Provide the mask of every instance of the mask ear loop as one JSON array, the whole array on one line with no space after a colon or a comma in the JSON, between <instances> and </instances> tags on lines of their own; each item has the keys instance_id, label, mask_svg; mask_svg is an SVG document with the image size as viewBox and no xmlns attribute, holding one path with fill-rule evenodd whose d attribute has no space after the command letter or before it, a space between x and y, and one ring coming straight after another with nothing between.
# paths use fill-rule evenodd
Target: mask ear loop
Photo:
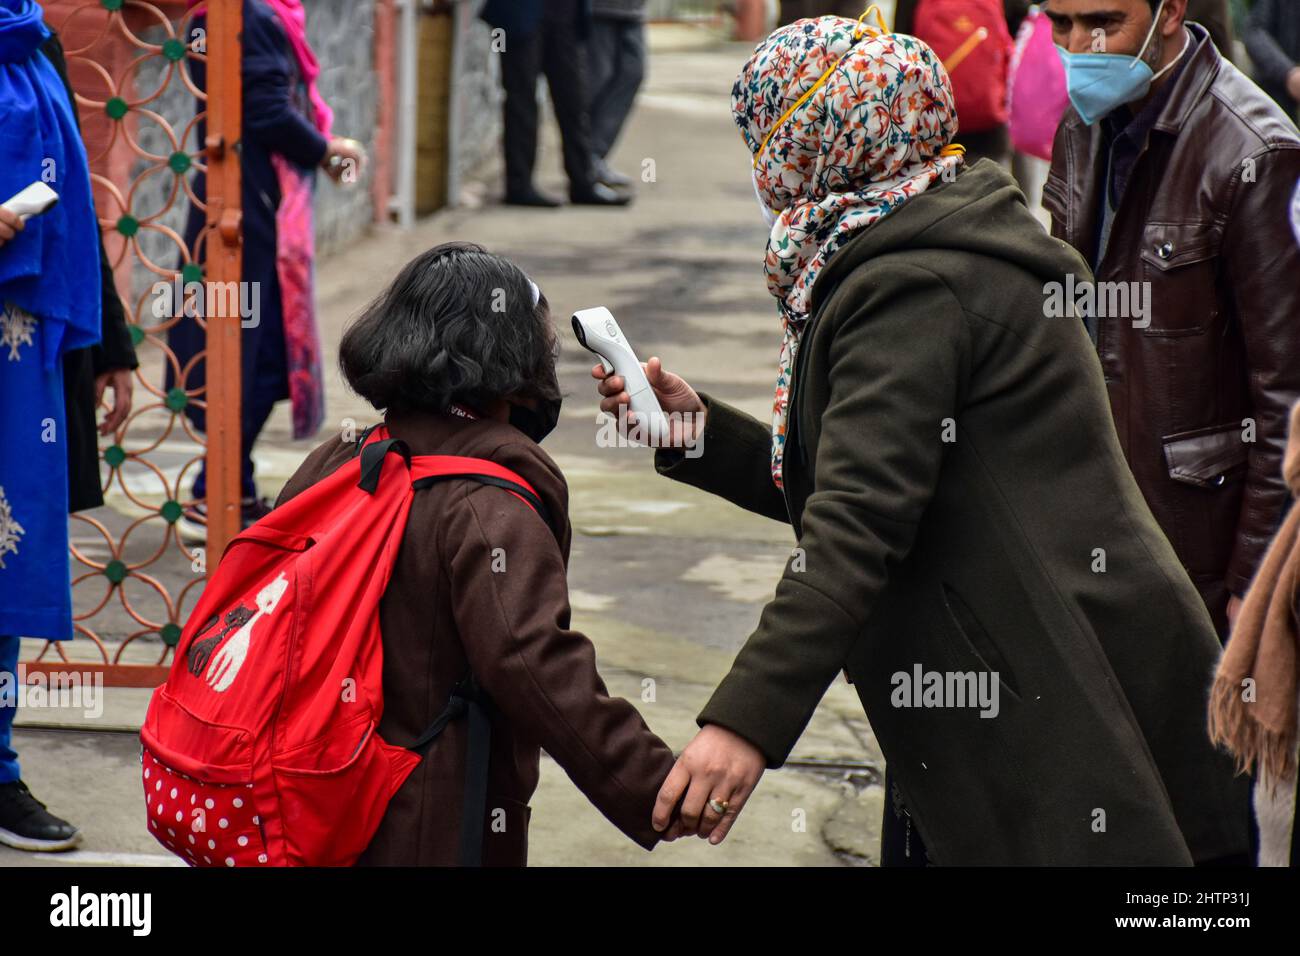
<instances>
[{"instance_id":1,"label":"mask ear loop","mask_svg":"<svg viewBox=\"0 0 1300 956\"><path fill-rule=\"evenodd\" d=\"M753 168L758 169L760 158L774 135L790 118L828 79L851 53L852 48L830 66L818 79L775 123L754 155ZM878 5L873 3L857 20L853 37L854 44L867 36L876 37L891 32L888 28ZM875 14L878 28L862 22L873 13Z\"/></svg>"},{"instance_id":2,"label":"mask ear loop","mask_svg":"<svg viewBox=\"0 0 1300 956\"><path fill-rule=\"evenodd\" d=\"M855 28L854 39L859 40L868 35L874 37L893 32L889 29L879 5L872 3L857 19L857 27ZM874 27L864 22L873 12L878 26Z\"/></svg>"},{"instance_id":3,"label":"mask ear loop","mask_svg":"<svg viewBox=\"0 0 1300 956\"><path fill-rule=\"evenodd\" d=\"M1165 4L1165 0L1161 0L1153 16L1153 21L1142 47L1129 66L1129 69L1135 69L1138 63L1143 62L1143 58L1154 36L1159 25L1159 19L1163 11ZM1184 49L1184 53L1186 48L1186 38L1185 36Z\"/></svg>"}]
</instances>

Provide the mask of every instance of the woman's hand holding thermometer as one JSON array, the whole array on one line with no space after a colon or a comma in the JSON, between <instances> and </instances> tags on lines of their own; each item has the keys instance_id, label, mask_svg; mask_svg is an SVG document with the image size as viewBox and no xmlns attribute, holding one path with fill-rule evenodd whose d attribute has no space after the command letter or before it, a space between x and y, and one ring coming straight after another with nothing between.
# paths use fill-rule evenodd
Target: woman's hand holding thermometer
<instances>
[{"instance_id":1,"label":"woman's hand holding thermometer","mask_svg":"<svg viewBox=\"0 0 1300 956\"><path fill-rule=\"evenodd\" d=\"M707 409L691 386L678 376L664 370L659 357L652 357L642 366L645 377L656 396L669 424L668 440L661 442L661 446L677 448L695 446L703 432ZM592 377L597 380L597 389L602 397L601 409L618 417L620 408L626 409L630 403L624 379L616 373L608 373L601 364L592 368Z\"/></svg>"},{"instance_id":2,"label":"woman's hand holding thermometer","mask_svg":"<svg viewBox=\"0 0 1300 956\"><path fill-rule=\"evenodd\" d=\"M620 428L630 424L639 432L643 426L648 444L657 447L680 447L694 444L695 436L702 431L704 407L696 394L680 378L663 373L657 359L652 359L653 367L639 361L610 311L602 306L576 312L572 318L573 329L580 343L601 358L601 365L593 367L593 376L601 381L599 390L605 398L600 407L619 419Z\"/></svg>"}]
</instances>

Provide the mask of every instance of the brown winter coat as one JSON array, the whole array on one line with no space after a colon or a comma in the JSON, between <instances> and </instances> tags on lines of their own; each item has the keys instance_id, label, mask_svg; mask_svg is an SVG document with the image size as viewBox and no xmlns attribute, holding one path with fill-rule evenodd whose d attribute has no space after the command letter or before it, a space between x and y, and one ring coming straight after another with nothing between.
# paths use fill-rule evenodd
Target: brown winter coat
<instances>
[{"instance_id":1,"label":"brown winter coat","mask_svg":"<svg viewBox=\"0 0 1300 956\"><path fill-rule=\"evenodd\" d=\"M1094 270L1099 283L1148 283L1150 311L1143 323L1112 312L1099 320L1097 347L1121 447L1149 506L1201 594L1221 634L1225 631L1229 594L1244 594L1276 530L1289 495L1280 473L1290 407L1300 398L1299 253L1285 213L1300 173L1300 136L1276 104L1214 49L1199 26L1191 24L1192 46L1135 164L1114 217L1106 251ZM1058 130L1042 203L1052 216L1052 233L1088 256L1095 247L1105 175L1102 123L1089 128L1071 108Z\"/></svg>"},{"instance_id":2,"label":"brown winter coat","mask_svg":"<svg viewBox=\"0 0 1300 956\"><path fill-rule=\"evenodd\" d=\"M544 748L606 817L641 846L651 850L658 837L649 824L655 798L674 761L670 749L649 730L631 703L607 696L589 639L570 629L566 570L570 541L566 481L544 450L506 423L428 415L388 418L390 434L407 442L413 454L446 454L487 458L520 474L538 493L557 526L556 534L522 501L500 488L465 481L447 482L417 492L393 575L380 607L384 654L384 714L378 729L386 742L412 744L442 711L455 684L471 670L492 701L492 743L484 842L484 864L513 867L526 864L530 799L538 783L540 752ZM452 722L395 796L374 839L359 862L363 865L452 865L457 864L466 760L467 722ZM311 453L280 495L280 504L329 474L349 458L354 446L333 437Z\"/></svg>"}]
</instances>

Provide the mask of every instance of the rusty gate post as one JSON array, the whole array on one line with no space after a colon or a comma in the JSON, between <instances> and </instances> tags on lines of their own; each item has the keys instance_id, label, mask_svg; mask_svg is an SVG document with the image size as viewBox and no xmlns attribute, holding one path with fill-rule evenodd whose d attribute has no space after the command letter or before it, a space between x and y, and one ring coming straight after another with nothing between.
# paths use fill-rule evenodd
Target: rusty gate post
<instances>
[{"instance_id":1,"label":"rusty gate post","mask_svg":"<svg viewBox=\"0 0 1300 956\"><path fill-rule=\"evenodd\" d=\"M207 129L206 134L208 207L207 211L206 280L212 283L241 283L242 246L240 153L241 126L242 0L211 0L208 4ZM207 495L208 515L206 560L211 571L230 541L241 529L241 316L237 308L235 316L209 315L207 331ZM230 302L230 295L208 296L208 301ZM236 295L234 301L261 301Z\"/></svg>"}]
</instances>

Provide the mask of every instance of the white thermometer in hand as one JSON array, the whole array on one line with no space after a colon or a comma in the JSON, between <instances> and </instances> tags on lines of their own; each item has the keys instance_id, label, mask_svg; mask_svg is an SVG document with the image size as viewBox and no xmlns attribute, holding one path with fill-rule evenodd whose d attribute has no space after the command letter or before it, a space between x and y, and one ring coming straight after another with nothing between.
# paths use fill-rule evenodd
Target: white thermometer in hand
<instances>
[{"instance_id":1,"label":"white thermometer in hand","mask_svg":"<svg viewBox=\"0 0 1300 956\"><path fill-rule=\"evenodd\" d=\"M611 312L604 306L577 311L572 318L573 329L580 343L599 357L607 373L616 374L623 378L631 412L647 431L649 444L658 445L668 434L667 421L656 396L646 377L642 364L623 334Z\"/></svg>"},{"instance_id":2,"label":"white thermometer in hand","mask_svg":"<svg viewBox=\"0 0 1300 956\"><path fill-rule=\"evenodd\" d=\"M24 222L47 211L59 202L59 196L44 182L36 181L2 204L5 208L15 214Z\"/></svg>"}]
</instances>

